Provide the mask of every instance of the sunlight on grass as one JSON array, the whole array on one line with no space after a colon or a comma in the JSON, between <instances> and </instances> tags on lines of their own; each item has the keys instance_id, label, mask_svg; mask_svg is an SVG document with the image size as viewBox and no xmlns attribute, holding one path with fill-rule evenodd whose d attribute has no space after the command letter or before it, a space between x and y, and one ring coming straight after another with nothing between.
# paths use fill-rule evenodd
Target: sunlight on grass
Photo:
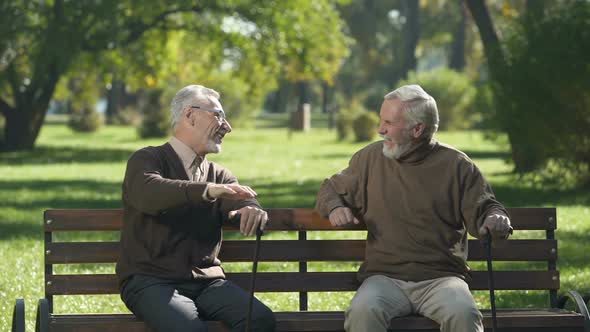
<instances>
[{"instance_id":1,"label":"sunlight on grass","mask_svg":"<svg viewBox=\"0 0 590 332\"><path fill-rule=\"evenodd\" d=\"M33 331L36 301L43 296L43 256L41 223L43 210L51 208L121 208L121 184L127 158L141 146L162 144L163 139L139 140L133 128L119 127L105 127L93 134L75 134L63 125L52 124L44 126L36 150L3 154L0 160L0 248L3 258L0 273L0 331L9 330L14 299L23 297L26 301L28 331ZM368 143L336 142L336 133L325 129L314 129L309 133L290 133L284 128L250 129L244 130L237 128L225 140L222 154L209 157L233 171L243 184L250 185L258 192L260 202L266 207L314 207L316 191L324 179L346 167L350 156ZM512 167L504 161L510 157L505 144L487 141L479 131L438 133L440 140L463 150L472 157L493 186L498 198L508 206L558 206L559 268L561 272L562 290L575 289L590 293L590 193L578 190L571 191L531 187L510 172ZM56 312L128 312L117 295L107 296L72 296L56 297ZM548 296L542 292L498 292L498 307L546 306ZM309 310L342 310L347 307L353 292L309 293ZM284 294L256 294L274 310L297 310L299 295L294 293ZM85 264L54 268L59 273L113 273L114 265ZM111 232L100 235L76 233L58 235L56 240L117 240L118 233ZM366 232L335 232L309 232L308 239L348 238L365 239ZM309 271L357 270L358 263L309 263ZM264 263L259 266L259 271L297 271L297 263ZM251 263L229 263L224 266L228 272L249 272ZM475 292L477 303L483 307L489 307L487 292ZM294 234L268 232L266 239L297 238ZM226 234L227 238L238 239L238 235Z\"/></svg>"}]
</instances>

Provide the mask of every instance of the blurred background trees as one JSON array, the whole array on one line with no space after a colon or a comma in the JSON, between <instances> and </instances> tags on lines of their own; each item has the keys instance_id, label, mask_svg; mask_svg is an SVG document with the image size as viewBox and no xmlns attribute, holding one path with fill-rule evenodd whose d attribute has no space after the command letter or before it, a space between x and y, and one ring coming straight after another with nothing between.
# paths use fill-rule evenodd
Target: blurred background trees
<instances>
[{"instance_id":1,"label":"blurred background trees","mask_svg":"<svg viewBox=\"0 0 590 332\"><path fill-rule=\"evenodd\" d=\"M590 176L590 111L588 55L590 51L590 2L579 0L429 0L289 0L283 1L229 0L187 1L155 0L37 1L13 0L0 3L0 150L32 149L48 110L72 115L71 128L96 129L104 120L107 125L138 125L138 134L167 135L167 104L179 87L196 82L219 90L232 124L252 126L257 115L293 113L309 103L313 114L322 113L341 139L373 139L374 117L365 114L377 112L385 94L401 84L419 83L438 100L442 130L482 129L494 135L507 137L515 172L545 174L554 178L577 178L582 184Z\"/></svg>"},{"instance_id":2,"label":"blurred background trees","mask_svg":"<svg viewBox=\"0 0 590 332\"><path fill-rule=\"evenodd\" d=\"M177 1L153 0L149 1L119 0L75 1L60 0L48 1L20 0L0 3L0 16L8 18L1 24L0 111L5 121L1 150L15 150L32 148L42 125L48 108L59 84L67 86L70 78L81 73L96 86L95 90L107 95L109 122L116 112L127 90L134 91L159 87L164 89L164 98L187 82L198 82L222 91L227 106L233 108L232 120L246 118L260 110L263 99L281 77L294 82L315 79L332 80L347 52L347 39L342 30L342 25L332 1L259 1L251 0ZM69 97L75 98L75 91L70 91ZM90 106L97 100L85 100Z\"/></svg>"}]
</instances>

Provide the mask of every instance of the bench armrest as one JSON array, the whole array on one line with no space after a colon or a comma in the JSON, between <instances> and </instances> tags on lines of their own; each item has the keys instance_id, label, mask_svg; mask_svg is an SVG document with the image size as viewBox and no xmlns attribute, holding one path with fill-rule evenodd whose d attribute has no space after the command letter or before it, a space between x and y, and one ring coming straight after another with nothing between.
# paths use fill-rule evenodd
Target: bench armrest
<instances>
[{"instance_id":1,"label":"bench armrest","mask_svg":"<svg viewBox=\"0 0 590 332\"><path fill-rule=\"evenodd\" d=\"M576 307L576 311L584 316L585 322L585 331L590 332L590 314L587 307L583 297L576 291L569 291L561 296L558 300L557 307L564 310L566 304L569 299L574 303Z\"/></svg>"},{"instance_id":2,"label":"bench armrest","mask_svg":"<svg viewBox=\"0 0 590 332\"><path fill-rule=\"evenodd\" d=\"M25 303L23 299L16 299L14 307L13 315L12 320L12 327L11 332L25 332Z\"/></svg>"},{"instance_id":3,"label":"bench armrest","mask_svg":"<svg viewBox=\"0 0 590 332\"><path fill-rule=\"evenodd\" d=\"M38 303L36 320L35 331L38 332L49 332L49 304L47 299L41 298Z\"/></svg>"}]
</instances>

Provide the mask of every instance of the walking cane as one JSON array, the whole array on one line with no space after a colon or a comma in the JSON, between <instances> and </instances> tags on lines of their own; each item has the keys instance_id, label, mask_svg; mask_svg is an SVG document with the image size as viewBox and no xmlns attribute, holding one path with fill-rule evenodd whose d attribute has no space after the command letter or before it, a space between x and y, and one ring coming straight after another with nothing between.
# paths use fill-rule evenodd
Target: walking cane
<instances>
[{"instance_id":1,"label":"walking cane","mask_svg":"<svg viewBox=\"0 0 590 332\"><path fill-rule=\"evenodd\" d=\"M262 228L258 227L256 231L256 241L254 254L253 261L252 273L250 291L248 308L248 312L245 330L246 332L250 331L251 318L252 314L255 285L255 281L256 277L259 254L261 238L263 234ZM231 220L240 222L239 221L241 217L241 213L237 213Z\"/></svg>"},{"instance_id":2,"label":"walking cane","mask_svg":"<svg viewBox=\"0 0 590 332\"><path fill-rule=\"evenodd\" d=\"M255 284L257 269L259 254L261 238L263 234L263 230L258 227L256 231L256 241L254 255L252 271L250 291L250 295L248 307L248 314L246 323L246 327L245 331L250 332L250 327L253 305L254 296Z\"/></svg>"},{"instance_id":3,"label":"walking cane","mask_svg":"<svg viewBox=\"0 0 590 332\"><path fill-rule=\"evenodd\" d=\"M486 229L486 234L484 239L483 244L486 249L487 253L487 266L489 278L488 280L489 286L491 307L492 313L492 331L495 332L497 331L497 324L496 309L495 300L494 285L494 281L492 263L492 239L490 231Z\"/></svg>"}]
</instances>

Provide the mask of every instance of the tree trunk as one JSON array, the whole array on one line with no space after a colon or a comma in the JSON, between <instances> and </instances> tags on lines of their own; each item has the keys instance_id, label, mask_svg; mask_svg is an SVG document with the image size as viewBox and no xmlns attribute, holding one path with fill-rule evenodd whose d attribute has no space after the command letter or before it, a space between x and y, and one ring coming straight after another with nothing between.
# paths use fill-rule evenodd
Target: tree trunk
<instances>
[{"instance_id":1,"label":"tree trunk","mask_svg":"<svg viewBox=\"0 0 590 332\"><path fill-rule=\"evenodd\" d=\"M282 113L288 113L288 107L292 85L286 80L282 80L279 84L279 88L276 93L275 98L271 112Z\"/></svg>"},{"instance_id":2,"label":"tree trunk","mask_svg":"<svg viewBox=\"0 0 590 332\"><path fill-rule=\"evenodd\" d=\"M330 101L331 93L332 89L328 84L327 82L323 81L322 84L322 113L326 114L327 113L329 112L329 109L328 109Z\"/></svg>"},{"instance_id":3,"label":"tree trunk","mask_svg":"<svg viewBox=\"0 0 590 332\"><path fill-rule=\"evenodd\" d=\"M419 39L420 32L419 17L419 0L404 0L403 5L406 21L403 27L404 44L403 55L403 65L401 68L399 78L403 79L407 78L408 72L416 69L417 60L415 54L416 49Z\"/></svg>"},{"instance_id":4,"label":"tree trunk","mask_svg":"<svg viewBox=\"0 0 590 332\"><path fill-rule=\"evenodd\" d=\"M22 75L14 64L10 64L6 70L14 101L14 107L10 107L3 101L2 111L6 120L4 134L4 141L1 148L2 151L10 151L32 149L42 127L49 104L61 75L66 71L74 56L78 51L63 36L67 35L62 23L64 19L63 0L56 0L53 5L52 14L38 53L34 58L31 66L34 70L31 74L31 83L22 90Z\"/></svg>"},{"instance_id":5,"label":"tree trunk","mask_svg":"<svg viewBox=\"0 0 590 332\"><path fill-rule=\"evenodd\" d=\"M488 63L488 68L491 78L494 95L494 100L495 106L500 114L504 108L502 105L503 100L501 88L502 84L502 76L507 72L505 68L507 65L500 43L487 8L483 0L466 0L466 3L478 28ZM511 153L512 159L515 165L515 171L519 172L523 172L531 170L531 159L524 146L518 142L516 129L512 127L510 123L501 123L502 129L506 132L511 149Z\"/></svg>"},{"instance_id":6,"label":"tree trunk","mask_svg":"<svg viewBox=\"0 0 590 332\"><path fill-rule=\"evenodd\" d=\"M310 103L309 82L305 81L300 81L299 83L298 81L299 95L299 108L301 108L303 104L308 104Z\"/></svg>"},{"instance_id":7,"label":"tree trunk","mask_svg":"<svg viewBox=\"0 0 590 332\"><path fill-rule=\"evenodd\" d=\"M460 21L455 30L453 34L453 39L451 47L451 52L450 56L449 67L457 71L463 71L465 66L465 51L466 29L466 10L465 5L463 0L460 0L458 4L460 12Z\"/></svg>"},{"instance_id":8,"label":"tree trunk","mask_svg":"<svg viewBox=\"0 0 590 332\"><path fill-rule=\"evenodd\" d=\"M9 151L28 150L33 148L36 140L40 132L41 127L43 123L48 105L48 103L41 105L33 105L32 103L29 105L25 105L5 114L5 121L4 140L0 149L2 151Z\"/></svg>"},{"instance_id":9,"label":"tree trunk","mask_svg":"<svg viewBox=\"0 0 590 332\"><path fill-rule=\"evenodd\" d=\"M479 31L487 61L488 61L488 66L491 76L495 75L505 64L505 59L499 41L498 37L484 0L466 0L466 3L477 26Z\"/></svg>"},{"instance_id":10,"label":"tree trunk","mask_svg":"<svg viewBox=\"0 0 590 332\"><path fill-rule=\"evenodd\" d=\"M107 105L105 113L106 117L106 124L113 124L115 117L118 113L121 105L121 99L123 91L123 83L115 78L112 82L111 88L107 91Z\"/></svg>"}]
</instances>

